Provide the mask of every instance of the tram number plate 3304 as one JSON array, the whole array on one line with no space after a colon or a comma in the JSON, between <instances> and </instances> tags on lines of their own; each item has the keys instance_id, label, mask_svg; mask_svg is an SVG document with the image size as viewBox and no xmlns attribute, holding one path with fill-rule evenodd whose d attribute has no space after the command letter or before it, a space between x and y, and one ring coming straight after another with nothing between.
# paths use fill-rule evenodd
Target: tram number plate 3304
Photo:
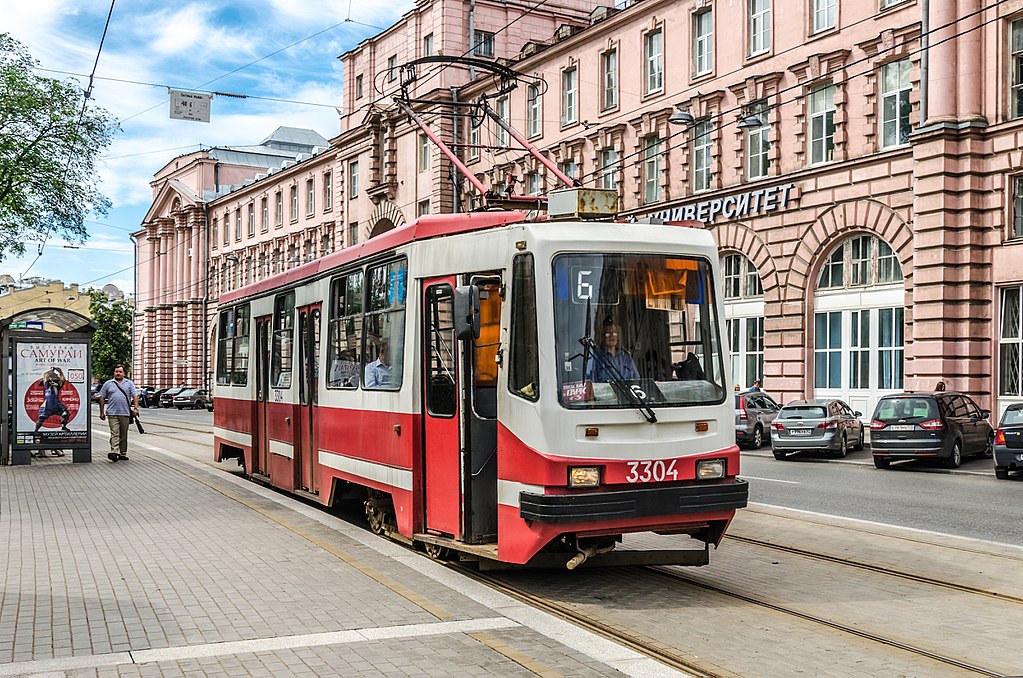
<instances>
[{"instance_id":1,"label":"tram number plate 3304","mask_svg":"<svg viewBox=\"0 0 1023 678\"><path fill-rule=\"evenodd\" d=\"M624 479L629 483L662 482L668 480L678 480L677 459L670 460L640 461L633 461L627 462L629 470Z\"/></svg>"}]
</instances>

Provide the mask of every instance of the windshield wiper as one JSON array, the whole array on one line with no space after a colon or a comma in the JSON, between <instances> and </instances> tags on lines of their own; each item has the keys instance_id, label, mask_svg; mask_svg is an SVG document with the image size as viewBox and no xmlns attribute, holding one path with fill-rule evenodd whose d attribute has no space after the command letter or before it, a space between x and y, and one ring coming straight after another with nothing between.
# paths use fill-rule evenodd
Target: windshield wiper
<instances>
[{"instance_id":1,"label":"windshield wiper","mask_svg":"<svg viewBox=\"0 0 1023 678\"><path fill-rule=\"evenodd\" d=\"M625 380L619 369L598 350L591 337L587 335L579 339L584 348L584 366L587 354L602 365L605 371L609 373L609 382L620 390L628 394L634 405L649 423L657 423L657 417L652 408L642 399L624 382ZM587 377L584 370L583 378Z\"/></svg>"}]
</instances>

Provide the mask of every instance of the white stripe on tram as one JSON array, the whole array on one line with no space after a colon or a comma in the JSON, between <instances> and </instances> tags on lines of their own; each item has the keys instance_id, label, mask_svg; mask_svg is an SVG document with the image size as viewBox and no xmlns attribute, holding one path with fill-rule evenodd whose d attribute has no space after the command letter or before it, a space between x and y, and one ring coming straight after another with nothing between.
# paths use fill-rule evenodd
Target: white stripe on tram
<instances>
[{"instance_id":1,"label":"white stripe on tram","mask_svg":"<svg viewBox=\"0 0 1023 678\"><path fill-rule=\"evenodd\" d=\"M519 507L520 503L519 498L520 492L526 492L539 495L544 495L544 487L503 480L498 479L498 503L514 507Z\"/></svg>"},{"instance_id":2,"label":"white stripe on tram","mask_svg":"<svg viewBox=\"0 0 1023 678\"><path fill-rule=\"evenodd\" d=\"M251 434L235 431L220 427L214 427L214 436L221 438L230 442L245 446L251 447L252 442L252 438Z\"/></svg>"},{"instance_id":3,"label":"white stripe on tram","mask_svg":"<svg viewBox=\"0 0 1023 678\"><path fill-rule=\"evenodd\" d=\"M349 474L408 491L412 491L412 470L398 468L375 462L347 457L320 449L319 454L319 463L323 465Z\"/></svg>"},{"instance_id":4,"label":"white stripe on tram","mask_svg":"<svg viewBox=\"0 0 1023 678\"><path fill-rule=\"evenodd\" d=\"M269 441L270 453L294 459L294 448L292 444L272 439Z\"/></svg>"}]
</instances>

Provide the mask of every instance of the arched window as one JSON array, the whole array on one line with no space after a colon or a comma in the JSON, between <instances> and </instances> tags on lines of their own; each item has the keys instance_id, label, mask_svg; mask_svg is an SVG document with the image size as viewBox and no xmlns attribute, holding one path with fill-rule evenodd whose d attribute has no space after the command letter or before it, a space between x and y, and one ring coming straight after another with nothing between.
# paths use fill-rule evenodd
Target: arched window
<instances>
[{"instance_id":1,"label":"arched window","mask_svg":"<svg viewBox=\"0 0 1023 678\"><path fill-rule=\"evenodd\" d=\"M902 282L903 276L901 266L892 248L884 241L872 235L857 235L846 239L834 248L823 265L818 280L818 289L839 289L870 286L889 283Z\"/></svg>"},{"instance_id":2,"label":"arched window","mask_svg":"<svg viewBox=\"0 0 1023 678\"><path fill-rule=\"evenodd\" d=\"M743 388L750 386L755 379L763 381L764 363L764 313L763 288L760 276L754 264L742 254L733 253L722 256L721 265L723 274L726 330L729 341L733 382Z\"/></svg>"}]
</instances>

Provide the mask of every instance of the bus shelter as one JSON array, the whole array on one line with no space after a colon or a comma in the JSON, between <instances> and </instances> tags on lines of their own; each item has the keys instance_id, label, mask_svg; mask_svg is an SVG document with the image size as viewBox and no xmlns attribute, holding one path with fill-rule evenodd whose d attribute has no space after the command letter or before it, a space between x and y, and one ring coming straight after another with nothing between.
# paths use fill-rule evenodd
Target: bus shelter
<instances>
[{"instance_id":1,"label":"bus shelter","mask_svg":"<svg viewBox=\"0 0 1023 678\"><path fill-rule=\"evenodd\" d=\"M0 464L11 465L30 464L33 454L50 450L71 451L73 463L91 462L91 419L90 415L91 343L96 326L89 318L68 309L35 308L22 311L0 321L0 387L0 401L7 404L7 416L0 430Z\"/></svg>"}]
</instances>

